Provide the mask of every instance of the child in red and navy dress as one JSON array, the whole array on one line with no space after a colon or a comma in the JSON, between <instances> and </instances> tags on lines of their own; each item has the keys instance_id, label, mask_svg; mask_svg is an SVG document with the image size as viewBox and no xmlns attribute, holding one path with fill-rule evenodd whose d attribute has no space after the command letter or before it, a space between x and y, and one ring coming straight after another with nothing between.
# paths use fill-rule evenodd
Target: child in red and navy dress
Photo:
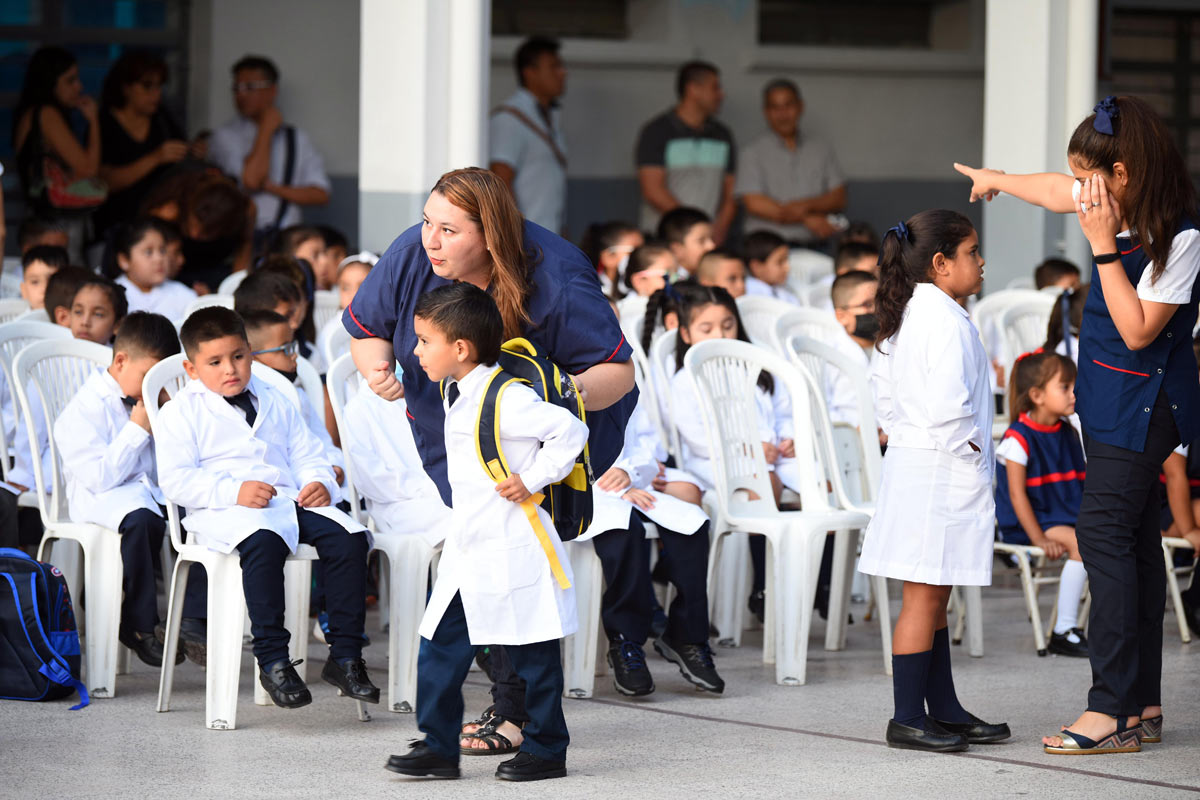
<instances>
[{"instance_id":1,"label":"child in red and navy dress","mask_svg":"<svg viewBox=\"0 0 1200 800\"><path fill-rule=\"evenodd\" d=\"M1010 384L1010 407L1015 418L997 448L996 514L1002 542L1040 547L1049 559L1056 560L1065 553L1068 557L1060 577L1057 617L1047 649L1063 656L1088 657L1086 636L1078 623L1078 607L1087 580L1075 535L1085 475L1085 459L1078 433L1065 417L1073 413L1076 368L1071 358L1040 351L1020 357L1015 363Z\"/></svg>"}]
</instances>

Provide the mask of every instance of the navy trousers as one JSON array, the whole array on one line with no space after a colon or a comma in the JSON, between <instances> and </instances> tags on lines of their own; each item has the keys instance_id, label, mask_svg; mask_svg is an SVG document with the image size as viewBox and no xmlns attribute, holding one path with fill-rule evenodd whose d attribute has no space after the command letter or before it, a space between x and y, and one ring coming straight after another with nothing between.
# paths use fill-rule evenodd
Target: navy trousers
<instances>
[{"instance_id":1,"label":"navy trousers","mask_svg":"<svg viewBox=\"0 0 1200 800\"><path fill-rule=\"evenodd\" d=\"M121 629L126 632L152 633L159 620L157 610L157 595L154 562L159 557L167 523L161 515L147 509L138 509L126 515L119 524L118 528L123 566L123 589L124 597L121 610Z\"/></svg>"},{"instance_id":2,"label":"navy trousers","mask_svg":"<svg viewBox=\"0 0 1200 800\"><path fill-rule=\"evenodd\" d=\"M470 668L476 649L470 642L466 620L460 597L457 593L443 615L432 639L421 639L418 661L417 724L429 747L441 757L457 763L460 757L459 740L464 708L461 688ZM562 708L563 677L558 639L523 645L505 645L503 649L514 673L525 684L525 701L528 717L521 750L546 760L565 761L569 736Z\"/></svg>"},{"instance_id":3,"label":"navy trousers","mask_svg":"<svg viewBox=\"0 0 1200 800\"><path fill-rule=\"evenodd\" d=\"M326 592L330 631L327 637L331 658L340 659L361 657L365 617L366 562L369 548L365 533L349 533L334 521L302 508L297 508L300 542L314 546L326 571ZM289 551L283 540L272 531L258 530L237 546L242 569L243 588L251 624L254 654L259 665L264 667L287 657L290 635L284 625L285 597L283 567Z\"/></svg>"},{"instance_id":4,"label":"navy trousers","mask_svg":"<svg viewBox=\"0 0 1200 800\"><path fill-rule=\"evenodd\" d=\"M605 631L610 639L621 637L640 645L649 638L652 610L646 599L653 594L642 514L634 513L628 530L607 531L592 538L593 545L602 565L606 586L602 599L601 614ZM694 534L688 535L658 527L667 577L677 590L669 611L665 637L675 644L699 644L707 641L709 630L707 587L707 571L709 551L709 522Z\"/></svg>"}]
</instances>

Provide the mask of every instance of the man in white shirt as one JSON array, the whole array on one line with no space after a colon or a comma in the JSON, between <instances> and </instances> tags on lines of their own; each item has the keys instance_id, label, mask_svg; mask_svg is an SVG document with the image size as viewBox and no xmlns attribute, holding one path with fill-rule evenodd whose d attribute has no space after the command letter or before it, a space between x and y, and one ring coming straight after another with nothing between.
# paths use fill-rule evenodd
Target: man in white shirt
<instances>
[{"instance_id":1,"label":"man in white shirt","mask_svg":"<svg viewBox=\"0 0 1200 800\"><path fill-rule=\"evenodd\" d=\"M321 156L303 131L291 125L286 125L276 104L279 73L272 61L260 56L246 55L233 66L233 94L238 116L214 130L208 145L208 160L232 177L250 194L257 207L256 231L281 229L301 222L300 206L325 205L330 201L330 185Z\"/></svg>"},{"instance_id":2,"label":"man in white shirt","mask_svg":"<svg viewBox=\"0 0 1200 800\"><path fill-rule=\"evenodd\" d=\"M526 218L556 233L562 233L565 225L566 173L566 145L557 101L565 89L566 71L559 53L560 46L557 41L543 37L532 37L521 45L515 56L515 67L520 88L492 112L489 127L489 168L503 179L512 189L519 208Z\"/></svg>"}]
</instances>

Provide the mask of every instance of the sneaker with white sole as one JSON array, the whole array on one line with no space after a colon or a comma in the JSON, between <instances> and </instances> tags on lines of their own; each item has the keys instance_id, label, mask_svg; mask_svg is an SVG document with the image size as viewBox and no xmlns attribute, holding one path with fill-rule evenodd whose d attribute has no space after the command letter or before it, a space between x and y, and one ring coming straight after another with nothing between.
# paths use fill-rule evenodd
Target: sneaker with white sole
<instances>
[{"instance_id":1,"label":"sneaker with white sole","mask_svg":"<svg viewBox=\"0 0 1200 800\"><path fill-rule=\"evenodd\" d=\"M725 684L716 671L712 651L707 641L700 644L674 644L662 636L654 641L654 648L662 657L676 665L684 678L699 689L719 694L723 692Z\"/></svg>"}]
</instances>

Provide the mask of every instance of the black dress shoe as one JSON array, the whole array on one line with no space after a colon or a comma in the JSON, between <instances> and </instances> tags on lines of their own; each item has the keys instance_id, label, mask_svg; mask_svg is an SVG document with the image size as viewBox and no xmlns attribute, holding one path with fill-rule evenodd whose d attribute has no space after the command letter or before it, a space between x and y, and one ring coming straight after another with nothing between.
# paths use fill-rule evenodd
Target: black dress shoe
<instances>
[{"instance_id":1,"label":"black dress shoe","mask_svg":"<svg viewBox=\"0 0 1200 800\"><path fill-rule=\"evenodd\" d=\"M386 769L399 774L417 777L459 778L461 773L458 763L437 755L424 740L415 740L410 743L410 751L402 755L391 755L385 765Z\"/></svg>"},{"instance_id":2,"label":"black dress shoe","mask_svg":"<svg viewBox=\"0 0 1200 800\"><path fill-rule=\"evenodd\" d=\"M127 632L119 634L120 643L131 650L143 663L160 669L163 663L164 648L163 643L153 632ZM175 665L182 663L185 655L181 649L176 651Z\"/></svg>"},{"instance_id":3,"label":"black dress shoe","mask_svg":"<svg viewBox=\"0 0 1200 800\"><path fill-rule=\"evenodd\" d=\"M927 718L927 720L946 732L959 735L965 737L969 744L984 744L1000 742L1011 737L1011 733L1007 723L990 724L968 713L971 721L962 723L955 723Z\"/></svg>"},{"instance_id":4,"label":"black dress shoe","mask_svg":"<svg viewBox=\"0 0 1200 800\"><path fill-rule=\"evenodd\" d=\"M192 618L184 617L181 621L179 641L188 659L202 668L206 667L207 643L207 620L203 618Z\"/></svg>"},{"instance_id":5,"label":"black dress shoe","mask_svg":"<svg viewBox=\"0 0 1200 800\"><path fill-rule=\"evenodd\" d=\"M341 690L344 695L356 700L379 704L380 696L380 689L373 685L366 671L365 663L361 658L349 660L342 665L331 656L324 665L322 672L322 679Z\"/></svg>"},{"instance_id":6,"label":"black dress shoe","mask_svg":"<svg viewBox=\"0 0 1200 800\"><path fill-rule=\"evenodd\" d=\"M542 759L522 750L513 758L503 762L499 765L495 774L496 779L519 782L565 777L567 773L565 761L551 761Z\"/></svg>"},{"instance_id":7,"label":"black dress shoe","mask_svg":"<svg viewBox=\"0 0 1200 800\"><path fill-rule=\"evenodd\" d=\"M960 752L968 749L968 742L965 736L948 732L931 724L929 730L908 726L889 719L885 737L888 746L892 748L918 750L930 752Z\"/></svg>"},{"instance_id":8,"label":"black dress shoe","mask_svg":"<svg viewBox=\"0 0 1200 800\"><path fill-rule=\"evenodd\" d=\"M311 693L294 668L301 660L292 661L282 659L260 669L259 676L260 682L276 705L285 708L297 708L310 704L312 700Z\"/></svg>"},{"instance_id":9,"label":"black dress shoe","mask_svg":"<svg viewBox=\"0 0 1200 800\"><path fill-rule=\"evenodd\" d=\"M1051 653L1069 657L1088 658L1088 642L1082 629L1074 628L1065 634L1052 633L1047 649Z\"/></svg>"}]
</instances>

